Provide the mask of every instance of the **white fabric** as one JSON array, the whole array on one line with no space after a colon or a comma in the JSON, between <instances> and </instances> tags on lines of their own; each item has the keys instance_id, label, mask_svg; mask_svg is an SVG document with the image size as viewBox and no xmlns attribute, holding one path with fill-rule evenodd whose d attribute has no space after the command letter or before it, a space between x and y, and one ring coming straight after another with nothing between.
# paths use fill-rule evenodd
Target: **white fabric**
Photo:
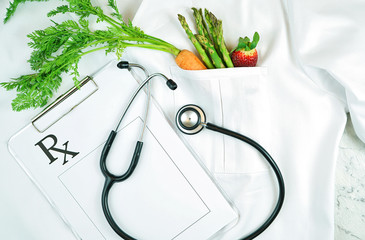
<instances>
[{"instance_id":1,"label":"white fabric","mask_svg":"<svg viewBox=\"0 0 365 240\"><path fill-rule=\"evenodd\" d=\"M364 110L365 100L364 88L365 76L365 69L363 65L365 53L365 47L363 43L365 31L364 30L365 18L363 13L365 8L364 2L358 1L329 1L325 0L318 3L318 1L298 1L292 4L293 20L293 30L295 43L299 50L299 57L305 67L313 67L326 70L333 78L331 81L337 80L345 89L346 99L351 115L355 130L362 141L365 141L365 114Z\"/></svg>"},{"instance_id":2,"label":"white fabric","mask_svg":"<svg viewBox=\"0 0 365 240\"><path fill-rule=\"evenodd\" d=\"M280 167L286 183L286 196L283 208L275 222L257 239L265 240L280 239L320 240L333 239L334 221L334 172L338 146L346 121L346 111L350 112L358 136L365 142L365 70L364 66L365 52L365 15L365 2L358 0L287 1L281 0L229 1L187 0L181 1L141 0L133 22L147 33L165 40L180 48L194 50L184 31L177 20L177 13L182 13L193 27L193 21L191 7L207 8L223 21L224 35L229 50L235 47L240 36L252 36L256 30L260 33L261 39L258 45L259 59L257 68L213 70L190 72L178 69L172 56L167 53L144 49L127 49L124 59L144 65L150 72L161 72L175 80L180 87L174 92L169 91L161 81L153 81L153 94L170 120L174 122L175 112L184 104L193 103L203 107L210 122L246 134L261 143L275 159ZM248 234L264 221L276 202L277 190L275 179L270 169L257 154L241 144L215 133L205 130L196 136L184 136L191 147L212 172L221 186L240 211L241 218L237 226L217 239L233 240ZM31 8L22 7L12 21L0 27L1 39L1 52L0 61L2 81L30 71L26 61L30 53L25 35L35 29L51 24L45 17L46 10L58 5L53 3L33 3ZM110 58L102 53L88 56L80 64L81 74L88 74L104 64ZM28 239L47 239L44 233L29 230ZM65 234L55 235L52 239L65 239ZM122 11L125 6L122 0L119 6ZM29 112L19 116L34 116ZM68 80L65 90L73 83ZM2 2L2 14L6 4ZM22 127L19 122L15 131ZM29 9L38 9L36 14Z\"/></svg>"},{"instance_id":3,"label":"white fabric","mask_svg":"<svg viewBox=\"0 0 365 240\"><path fill-rule=\"evenodd\" d=\"M191 7L207 8L223 21L224 35L228 48L232 49L237 43L239 37L250 36L257 30L262 38L258 44L259 60L257 68L192 71L185 71L177 68L172 55L137 49L128 49L126 56L130 59L148 66L150 70L169 73L179 86L175 93L171 93L160 84L156 82L154 95L172 121L176 111L183 105L189 103L200 105L205 109L208 121L245 134L259 141L272 155L280 167L286 183L286 196L283 208L276 221L258 239L322 239L334 239L334 173L338 144L346 122L346 112L349 108L359 138L365 139L365 77L363 63L365 52L363 41L365 40L364 17L365 4L359 1L287 1L269 1L265 0L247 1L180 1L144 0L134 18L134 24L141 27L145 32L169 41L178 47L195 51L177 20L177 13L184 15L195 32ZM271 171L263 161L238 142L206 130L197 135L185 137L191 146L214 174L218 181L240 210L241 220L234 229L216 239L237 239L248 234L262 223L274 206L277 196L276 181Z\"/></svg>"}]
</instances>

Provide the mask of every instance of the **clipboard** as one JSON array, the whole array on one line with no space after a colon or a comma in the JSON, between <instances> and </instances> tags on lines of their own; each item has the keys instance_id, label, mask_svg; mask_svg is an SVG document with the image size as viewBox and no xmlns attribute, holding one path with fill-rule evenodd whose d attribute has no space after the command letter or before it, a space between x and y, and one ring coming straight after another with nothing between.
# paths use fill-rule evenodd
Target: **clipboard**
<instances>
[{"instance_id":1,"label":"clipboard","mask_svg":"<svg viewBox=\"0 0 365 240\"><path fill-rule=\"evenodd\" d=\"M118 61L112 61L95 74L82 80L79 87L73 87L39 114L26 126L14 135L8 142L9 151L72 231L77 239L97 240L102 239L121 239L109 226L103 214L101 206L101 195L104 179L99 167L101 151L108 136L118 120L131 95L138 86L138 82L128 70L121 70L116 67ZM139 240L200 239L208 239L232 227L238 220L237 211L195 156L183 143L156 104L152 100L144 138L144 146L139 163L133 175L127 181L115 184L110 194L110 208L117 223L126 231ZM123 121L108 157L108 168L115 174L123 174L128 167L143 118L146 94L139 94Z\"/></svg>"}]
</instances>

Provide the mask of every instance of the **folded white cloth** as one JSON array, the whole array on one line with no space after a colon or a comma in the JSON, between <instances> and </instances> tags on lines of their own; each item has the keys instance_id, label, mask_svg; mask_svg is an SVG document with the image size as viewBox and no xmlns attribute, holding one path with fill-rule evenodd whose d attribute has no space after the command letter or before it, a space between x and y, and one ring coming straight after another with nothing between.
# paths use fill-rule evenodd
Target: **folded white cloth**
<instances>
[{"instance_id":1,"label":"folded white cloth","mask_svg":"<svg viewBox=\"0 0 365 240\"><path fill-rule=\"evenodd\" d=\"M173 95L157 83L154 87L154 96L172 122L177 109L187 103L197 104L205 109L208 121L245 134L260 142L271 153L283 172L287 190L284 206L276 221L257 239L333 239L334 229L334 172L338 146L346 121L346 113L349 109L357 134L365 141L365 69L362 65L365 54L364 42L365 38L364 17L365 4L357 1L269 1L265 0L249 1L206 1L202 0L180 1L143 0L137 12L133 22L147 33L159 37L179 47L195 51L177 20L178 12L186 17L191 28L195 31L191 7L206 8L223 20L224 36L229 49L235 47L240 36L251 36L257 30L261 37L258 47L259 59L257 68L186 71L177 68L172 55L142 49L128 49L126 55L129 59L145 65L151 70L170 74L180 87ZM237 239L250 233L264 221L274 206L277 195L276 182L270 169L263 160L244 144L212 132L205 131L193 136L185 136L191 147L214 174L228 196L233 199L241 214L241 220L233 229L217 239Z\"/></svg>"}]
</instances>

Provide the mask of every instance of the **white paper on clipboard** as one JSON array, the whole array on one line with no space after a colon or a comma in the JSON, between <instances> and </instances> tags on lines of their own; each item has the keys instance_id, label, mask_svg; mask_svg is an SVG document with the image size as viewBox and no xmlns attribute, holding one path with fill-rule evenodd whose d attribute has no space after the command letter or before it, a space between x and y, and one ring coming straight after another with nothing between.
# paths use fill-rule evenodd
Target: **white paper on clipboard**
<instances>
[{"instance_id":1,"label":"white paper on clipboard","mask_svg":"<svg viewBox=\"0 0 365 240\"><path fill-rule=\"evenodd\" d=\"M114 60L92 77L84 81L81 88L67 92L68 96L50 107L45 114L41 114L31 123L22 129L9 140L9 150L12 154L75 234L77 239L120 239L107 223L101 208L101 195L104 179L99 167L99 160L103 146L110 132L115 126L131 94L136 88L138 84L129 71L118 69ZM188 239L206 239L234 225L238 218L236 211L204 169L176 134L157 107L151 103L144 139L144 145L139 163L134 173L127 181L115 184L110 192L110 208L116 221L125 231L139 240ZM143 119L145 104L145 94L139 94L121 125L108 157L107 164L112 173L121 174L126 170L130 162Z\"/></svg>"}]
</instances>

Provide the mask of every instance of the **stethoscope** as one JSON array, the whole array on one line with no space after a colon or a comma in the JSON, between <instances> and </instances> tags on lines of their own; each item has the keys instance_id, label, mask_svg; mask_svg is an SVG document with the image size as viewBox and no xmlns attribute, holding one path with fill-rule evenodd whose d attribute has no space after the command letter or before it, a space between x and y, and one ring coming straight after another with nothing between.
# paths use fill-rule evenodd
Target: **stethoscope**
<instances>
[{"instance_id":1,"label":"stethoscope","mask_svg":"<svg viewBox=\"0 0 365 240\"><path fill-rule=\"evenodd\" d=\"M107 168L106 163L106 159L116 136L119 127L129 108L137 95L146 85L148 86L149 81L155 77L159 77L166 80L166 85L172 90L176 89L177 85L173 80L169 79L164 75L160 73L156 73L149 75L145 69L141 65L129 63L125 61L121 61L117 65L118 68L131 70L134 67L142 69L146 76L145 80L141 82L129 101L115 129L111 131L102 151L100 161L100 167L105 179L105 181L101 196L102 208L107 221L114 231L122 238L126 240L137 240L122 229L115 221L109 209L109 192L114 183L121 182L129 178L137 166L143 145L143 134L146 124L150 100L151 96L149 87L147 90L147 103L144 116L144 123L140 137L136 144L133 156L129 166L125 173L118 176L111 173ZM275 174L279 188L279 196L275 207L270 215L261 226L247 236L239 240L250 240L255 238L268 228L270 224L274 221L280 211L284 201L285 191L284 181L280 170L274 160L270 155L260 144L248 137L236 132L215 125L206 121L206 116L203 110L197 105L190 104L184 106L179 109L176 115L175 121L178 129L182 132L190 135L197 134L205 128L240 140L250 145L254 148L264 157L271 167Z\"/></svg>"}]
</instances>

